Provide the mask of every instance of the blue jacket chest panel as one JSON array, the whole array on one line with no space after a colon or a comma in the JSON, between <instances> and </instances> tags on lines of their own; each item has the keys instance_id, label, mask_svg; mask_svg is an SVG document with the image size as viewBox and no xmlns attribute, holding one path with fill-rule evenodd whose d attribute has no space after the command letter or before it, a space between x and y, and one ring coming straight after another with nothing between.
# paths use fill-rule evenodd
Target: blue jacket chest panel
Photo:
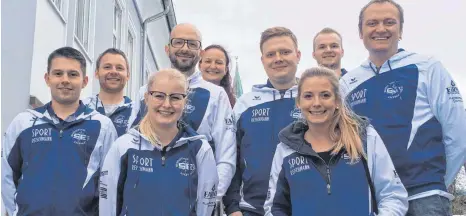
<instances>
[{"instance_id":1,"label":"blue jacket chest panel","mask_svg":"<svg viewBox=\"0 0 466 216\"><path fill-rule=\"evenodd\" d=\"M176 214L183 215L195 206L197 194L197 186L198 180L196 163L194 154L189 153L188 146L186 145L169 151L165 153L165 162L162 161L162 153L159 151L140 151L133 149L128 150L127 155L127 176L123 195L124 199L122 214L126 208L131 215L152 215L156 212L168 212ZM150 212L143 212L144 210Z\"/></svg>"},{"instance_id":2,"label":"blue jacket chest panel","mask_svg":"<svg viewBox=\"0 0 466 216\"><path fill-rule=\"evenodd\" d=\"M284 98L286 99L276 100L251 107L241 114L238 125L238 131L242 134L240 150L240 168L243 173L242 177L244 200L254 206L263 206L267 194L271 165L277 144L279 143L278 134L282 129L294 121L300 114L299 110L295 108L295 102L294 98Z\"/></svg>"},{"instance_id":3,"label":"blue jacket chest panel","mask_svg":"<svg viewBox=\"0 0 466 216\"><path fill-rule=\"evenodd\" d=\"M308 215L312 212L315 216L326 215L369 215L369 189L363 164L360 160L354 164L350 164L350 160L342 158L338 160L336 164L330 166L330 194L328 193L326 177L324 173L319 173L310 157L294 153L284 159L282 172L284 172L285 178L288 182L292 205L294 215ZM338 206L334 205L338 202Z\"/></svg>"},{"instance_id":4,"label":"blue jacket chest panel","mask_svg":"<svg viewBox=\"0 0 466 216\"><path fill-rule=\"evenodd\" d=\"M187 123L196 131L197 131L206 113L210 98L210 93L208 90L201 88L193 88L195 89L191 89L191 92L188 99L188 103L186 105L184 112L183 120Z\"/></svg>"},{"instance_id":5,"label":"blue jacket chest panel","mask_svg":"<svg viewBox=\"0 0 466 216\"><path fill-rule=\"evenodd\" d=\"M132 108L128 106L124 106L126 107L118 107L109 117L113 123L114 126L117 131L118 136L120 136L126 133L127 126L128 124L128 120L131 114ZM105 112L104 107L100 107L96 110L101 114L105 115Z\"/></svg>"},{"instance_id":6,"label":"blue jacket chest panel","mask_svg":"<svg viewBox=\"0 0 466 216\"><path fill-rule=\"evenodd\" d=\"M17 183L17 195L16 200L19 207L19 212L26 214L37 212L38 210L47 212L46 214L52 213L48 207L56 206L54 211L71 214L76 207L85 205L97 200L95 193L97 189L98 172L93 176L91 182L83 188L85 180L88 174L87 169L91 153L94 151L99 134L101 125L99 121L89 120L85 120L71 125L64 129L62 133L54 125L48 124L43 124L37 125L22 132L16 142L19 149L12 149L21 151L22 161L21 169L22 171L22 176ZM44 198L44 194L48 194L48 198Z\"/></svg>"}]
</instances>

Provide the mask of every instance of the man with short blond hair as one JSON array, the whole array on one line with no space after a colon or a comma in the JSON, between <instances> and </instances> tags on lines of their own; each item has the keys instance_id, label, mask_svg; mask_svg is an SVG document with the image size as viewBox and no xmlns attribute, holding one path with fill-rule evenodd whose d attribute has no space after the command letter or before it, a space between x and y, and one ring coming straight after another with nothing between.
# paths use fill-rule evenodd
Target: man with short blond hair
<instances>
[{"instance_id":1,"label":"man with short blond hair","mask_svg":"<svg viewBox=\"0 0 466 216\"><path fill-rule=\"evenodd\" d=\"M337 76L340 77L346 74L347 71L341 67L341 60L344 55L344 52L341 34L335 30L331 28L326 27L320 31L316 34L313 40L313 57L317 62L321 66L334 70Z\"/></svg>"},{"instance_id":2,"label":"man with short blond hair","mask_svg":"<svg viewBox=\"0 0 466 216\"><path fill-rule=\"evenodd\" d=\"M262 33L260 42L261 60L268 78L267 83L253 86L252 92L242 95L238 100L233 110L236 130L238 162L235 175L224 199L226 213L233 216L250 215L264 215L264 204L267 197L270 171L275 149L279 142L278 135L279 131L298 118L301 113L295 106L295 98L297 94L297 81L296 74L301 55L296 37L291 30L284 27L274 27L266 30ZM268 135L264 136L264 130Z\"/></svg>"}]
</instances>

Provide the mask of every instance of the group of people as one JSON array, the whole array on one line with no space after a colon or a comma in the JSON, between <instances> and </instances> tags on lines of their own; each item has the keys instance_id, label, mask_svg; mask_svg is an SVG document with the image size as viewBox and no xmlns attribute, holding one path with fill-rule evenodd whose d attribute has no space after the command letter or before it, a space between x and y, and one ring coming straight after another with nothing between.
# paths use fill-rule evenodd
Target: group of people
<instances>
[{"instance_id":1,"label":"group of people","mask_svg":"<svg viewBox=\"0 0 466 216\"><path fill-rule=\"evenodd\" d=\"M295 76L301 57L297 37L286 27L271 27L262 32L260 40L261 61L268 78L265 84L254 85L252 91L236 99L231 86L230 57L225 48L219 45L202 46L202 35L193 24L179 24L172 29L165 51L173 67L153 72L134 100L123 95L130 72L125 53L111 47L96 59L95 76L100 82L100 94L80 100L80 92L88 83L85 57L72 47L59 48L49 55L44 78L51 91L51 101L42 107L27 110L17 115L6 131L2 145L2 196L8 215L187 215L210 216L217 207L230 216L281 215L350 215L430 216L451 215L451 195L447 190L460 168L465 164L466 146L465 130L466 116L461 95L450 75L438 60L401 49L397 45L402 36L404 17L402 6L391 0L372 0L361 9L359 16L359 35L370 55L362 65L351 71L342 68L341 62L344 52L341 35L330 27L319 31L313 39L313 57L320 66L305 70L299 79ZM225 208L217 205L221 200Z\"/></svg>"}]
</instances>

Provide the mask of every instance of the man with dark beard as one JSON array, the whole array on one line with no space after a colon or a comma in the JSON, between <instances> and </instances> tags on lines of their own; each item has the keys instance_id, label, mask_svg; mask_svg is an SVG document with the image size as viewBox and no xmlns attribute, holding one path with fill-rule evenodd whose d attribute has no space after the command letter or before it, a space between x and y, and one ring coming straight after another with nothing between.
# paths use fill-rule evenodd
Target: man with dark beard
<instances>
[{"instance_id":1,"label":"man with dark beard","mask_svg":"<svg viewBox=\"0 0 466 216\"><path fill-rule=\"evenodd\" d=\"M313 56L319 65L330 69L335 71L337 77L341 77L346 74L347 71L343 68L341 68L341 60L344 55L344 52L341 35L335 30L331 28L325 28L318 32L315 36L313 42Z\"/></svg>"},{"instance_id":2,"label":"man with dark beard","mask_svg":"<svg viewBox=\"0 0 466 216\"><path fill-rule=\"evenodd\" d=\"M89 107L110 118L112 121L118 133L118 137L122 135L126 132L128 120L131 114L131 99L125 96L124 95L124 88L129 78L129 65L125 53L118 49L113 48L109 48L99 56L96 62L96 66L95 77L99 79L100 87L100 91L97 95L84 99L83 103Z\"/></svg>"},{"instance_id":3,"label":"man with dark beard","mask_svg":"<svg viewBox=\"0 0 466 216\"><path fill-rule=\"evenodd\" d=\"M196 70L196 65L199 61L202 48L201 41L201 35L197 28L190 24L179 24L172 29L169 43L165 46L165 50L172 64L172 67L182 72L188 79L190 89L184 115L180 124L187 123L201 135L205 136L211 145L216 159L219 179L218 191L217 196L219 200L225 193L235 172L236 166L236 153L235 136L232 115L232 109L227 95L223 88L202 79L201 73ZM138 102L132 102L134 104L131 117L129 119L129 125L137 125L146 112L146 107L143 96L147 89L147 85L145 85L139 90Z\"/></svg>"}]
</instances>

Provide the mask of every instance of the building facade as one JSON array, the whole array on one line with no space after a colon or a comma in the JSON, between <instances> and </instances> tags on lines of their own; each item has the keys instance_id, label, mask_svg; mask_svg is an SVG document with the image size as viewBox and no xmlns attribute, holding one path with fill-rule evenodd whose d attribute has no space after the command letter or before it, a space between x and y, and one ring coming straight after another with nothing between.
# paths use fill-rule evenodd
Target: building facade
<instances>
[{"instance_id":1,"label":"building facade","mask_svg":"<svg viewBox=\"0 0 466 216\"><path fill-rule=\"evenodd\" d=\"M89 78L89 84L81 93L82 98L99 93L99 81L94 77L96 59L101 52L111 47L119 48L127 54L131 76L126 89L126 95L133 98L138 90L146 81L148 74L161 68L170 67L170 62L164 51L164 46L169 42L169 33L176 23L173 3L169 0L44 0L28 1L2 1L1 13L2 23L2 62L1 66L2 74L1 86L2 90L2 133L18 113L29 107L39 106L51 100L50 91L44 82L44 75L46 71L48 55L55 49L65 46L71 46L81 51L87 59L87 74Z\"/></svg>"},{"instance_id":2,"label":"building facade","mask_svg":"<svg viewBox=\"0 0 466 216\"><path fill-rule=\"evenodd\" d=\"M44 80L47 66L47 57L55 49L65 46L71 46L81 51L87 59L87 74L89 78L89 84L81 94L82 98L90 96L99 92L99 83L94 74L96 65L95 61L99 54L111 47L119 48L126 53L129 61L131 77L125 90L127 96L134 98L141 85L145 84L148 74L161 68L170 67L170 62L164 51L164 46L168 43L170 30L177 24L171 0L29 0L9 0L1 2L1 45L2 59L1 70L2 76L1 83L2 93L1 132L3 133L16 115L28 108L40 106L51 100L50 92ZM2 204L2 215L5 214Z\"/></svg>"}]
</instances>

